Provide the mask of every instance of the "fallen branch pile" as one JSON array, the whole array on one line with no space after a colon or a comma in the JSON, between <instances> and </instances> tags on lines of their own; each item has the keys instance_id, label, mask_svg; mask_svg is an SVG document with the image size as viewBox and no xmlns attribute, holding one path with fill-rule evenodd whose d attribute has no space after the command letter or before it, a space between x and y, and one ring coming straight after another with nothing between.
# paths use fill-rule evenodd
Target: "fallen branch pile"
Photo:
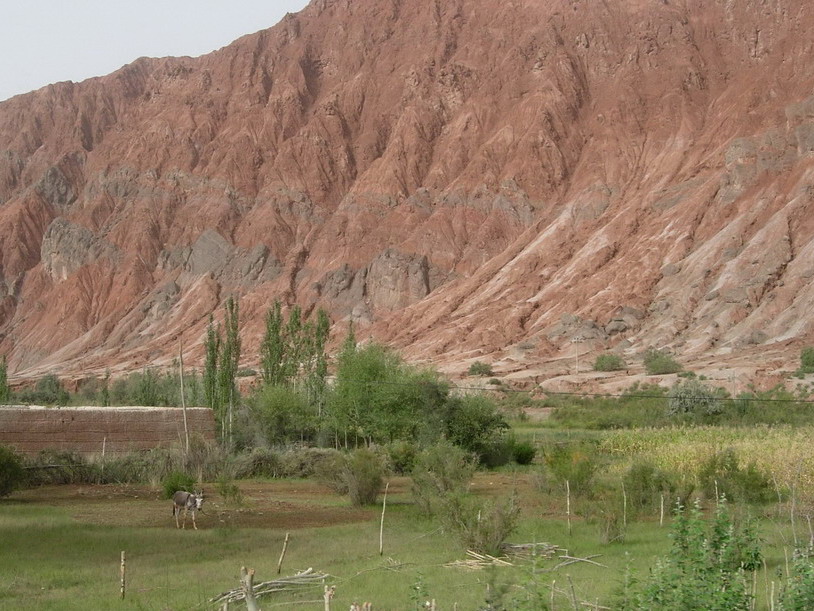
<instances>
[{"instance_id":1,"label":"fallen branch pile","mask_svg":"<svg viewBox=\"0 0 814 611\"><path fill-rule=\"evenodd\" d=\"M471 550L467 550L467 559L448 563L444 566L456 568L465 568L475 570L481 569L490 566L513 566L513 564L504 558L500 558L485 554L480 554Z\"/></svg>"},{"instance_id":2,"label":"fallen branch pile","mask_svg":"<svg viewBox=\"0 0 814 611\"><path fill-rule=\"evenodd\" d=\"M321 573L316 573L311 567L294 575L260 583L253 585L254 594L256 598L269 594L277 592L298 590L323 584L328 575ZM223 593L209 600L209 602L214 604L231 603L237 602L245 599L245 593L242 586Z\"/></svg>"}]
</instances>

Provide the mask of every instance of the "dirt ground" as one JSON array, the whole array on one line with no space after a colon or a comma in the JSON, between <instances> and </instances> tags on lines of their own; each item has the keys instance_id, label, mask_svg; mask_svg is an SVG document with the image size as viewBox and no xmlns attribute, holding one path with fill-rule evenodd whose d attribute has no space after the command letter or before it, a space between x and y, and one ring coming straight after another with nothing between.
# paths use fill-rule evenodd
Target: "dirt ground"
<instances>
[{"instance_id":1,"label":"dirt ground","mask_svg":"<svg viewBox=\"0 0 814 611\"><path fill-rule=\"evenodd\" d=\"M218 493L216 484L205 484L203 488L205 499L203 511L197 517L198 529L223 527L284 529L289 530L362 522L374 519L379 511L379 507L361 508L351 507L346 497L340 496L321 484L311 481L274 480L265 482L245 481L238 482L242 503L228 502ZM69 485L47 486L15 492L14 501L48 504L66 508L75 519L83 523L135 527L160 527L175 528L171 501L162 498L160 490L148 485ZM528 478L506 473L477 473L471 491L486 497L501 498L516 490L524 510L534 510L527 502L533 495ZM410 502L410 478L394 477L389 480L388 506ZM190 517L186 527L192 527Z\"/></svg>"}]
</instances>

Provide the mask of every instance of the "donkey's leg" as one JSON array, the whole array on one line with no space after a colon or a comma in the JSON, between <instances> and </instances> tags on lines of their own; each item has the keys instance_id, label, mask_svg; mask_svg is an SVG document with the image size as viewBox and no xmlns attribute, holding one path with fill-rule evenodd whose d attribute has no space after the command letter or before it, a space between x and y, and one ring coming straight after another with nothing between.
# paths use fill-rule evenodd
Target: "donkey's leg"
<instances>
[{"instance_id":1,"label":"donkey's leg","mask_svg":"<svg viewBox=\"0 0 814 611\"><path fill-rule=\"evenodd\" d=\"M196 519L196 513L197 513L196 509L193 509L191 513L192 514L192 518L194 529L197 530Z\"/></svg>"},{"instance_id":2,"label":"donkey's leg","mask_svg":"<svg viewBox=\"0 0 814 611\"><path fill-rule=\"evenodd\" d=\"M185 529L185 524L187 516L188 510L188 509L186 506L184 509L184 514L183 519L182 528Z\"/></svg>"},{"instance_id":3,"label":"donkey's leg","mask_svg":"<svg viewBox=\"0 0 814 611\"><path fill-rule=\"evenodd\" d=\"M180 526L178 520L178 515L180 511L174 504L173 509L173 514L175 518L176 524L176 529L180 528Z\"/></svg>"}]
</instances>

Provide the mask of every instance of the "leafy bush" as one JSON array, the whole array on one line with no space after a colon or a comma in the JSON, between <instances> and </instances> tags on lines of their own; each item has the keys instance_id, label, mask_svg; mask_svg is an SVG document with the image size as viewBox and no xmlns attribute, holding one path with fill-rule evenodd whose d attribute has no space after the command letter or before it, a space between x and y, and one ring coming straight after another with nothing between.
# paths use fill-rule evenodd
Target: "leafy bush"
<instances>
[{"instance_id":1,"label":"leafy bush","mask_svg":"<svg viewBox=\"0 0 814 611\"><path fill-rule=\"evenodd\" d=\"M515 442L513 445L514 461L521 465L528 465L532 463L536 455L537 450L531 443L523 441L524 442Z\"/></svg>"},{"instance_id":2,"label":"leafy bush","mask_svg":"<svg viewBox=\"0 0 814 611\"><path fill-rule=\"evenodd\" d=\"M196 481L193 477L184 472L176 471L169 474L162 482L163 498L170 499L174 493L180 490L191 492L193 492Z\"/></svg>"},{"instance_id":3,"label":"leafy bush","mask_svg":"<svg viewBox=\"0 0 814 611\"><path fill-rule=\"evenodd\" d=\"M355 506L371 505L375 503L383 482L384 470L381 460L374 452L366 448L359 448L351 453L347 459L342 474L342 479L346 484L351 503Z\"/></svg>"},{"instance_id":4,"label":"leafy bush","mask_svg":"<svg viewBox=\"0 0 814 611\"><path fill-rule=\"evenodd\" d=\"M280 458L281 477L305 478L317 475L325 464L329 464L336 459L336 456L342 454L338 450L330 448L292 447L281 453Z\"/></svg>"},{"instance_id":5,"label":"leafy bush","mask_svg":"<svg viewBox=\"0 0 814 611\"><path fill-rule=\"evenodd\" d=\"M564 485L567 481L572 495L588 495L591 491L591 484L598 465L592 449L586 445L570 445L555 445L545 451L544 462L549 471L556 480Z\"/></svg>"},{"instance_id":6,"label":"leafy bush","mask_svg":"<svg viewBox=\"0 0 814 611\"><path fill-rule=\"evenodd\" d=\"M475 497L464 494L449 494L443 500L441 519L447 529L457 534L464 548L487 554L499 555L503 544L516 527L520 509L513 495L503 500L492 503L484 503Z\"/></svg>"},{"instance_id":7,"label":"leafy bush","mask_svg":"<svg viewBox=\"0 0 814 611\"><path fill-rule=\"evenodd\" d=\"M60 380L55 374L48 374L37 381L33 389L25 389L19 393L19 398L21 402L28 404L57 405L67 405L70 397L69 393L64 389Z\"/></svg>"},{"instance_id":8,"label":"leafy bush","mask_svg":"<svg viewBox=\"0 0 814 611\"><path fill-rule=\"evenodd\" d=\"M805 374L810 373L814 373L814 347L806 347L801 351L799 372Z\"/></svg>"},{"instance_id":9,"label":"leafy bush","mask_svg":"<svg viewBox=\"0 0 814 611\"><path fill-rule=\"evenodd\" d=\"M707 458L700 467L698 477L699 483L706 497L713 499L723 494L729 500L743 501L749 503L765 503L773 499L773 490L771 478L759 470L753 462L744 469L740 467L737 454L731 447L720 452L716 452Z\"/></svg>"},{"instance_id":10,"label":"leafy bush","mask_svg":"<svg viewBox=\"0 0 814 611\"><path fill-rule=\"evenodd\" d=\"M651 509L661 504L661 496L670 499L675 491L676 486L667 473L656 467L652 462L645 460L637 460L630 467L623 477L623 484L630 508L634 511L643 511Z\"/></svg>"},{"instance_id":11,"label":"leafy bush","mask_svg":"<svg viewBox=\"0 0 814 611\"><path fill-rule=\"evenodd\" d=\"M670 391L667 412L669 416L714 416L720 414L723 408L722 403L714 390L702 382L694 378L689 378L675 385Z\"/></svg>"},{"instance_id":12,"label":"leafy bush","mask_svg":"<svg viewBox=\"0 0 814 611\"><path fill-rule=\"evenodd\" d=\"M239 506L243 504L243 495L238 485L224 473L218 478L217 485L217 491L226 502Z\"/></svg>"},{"instance_id":13,"label":"leafy bush","mask_svg":"<svg viewBox=\"0 0 814 611\"><path fill-rule=\"evenodd\" d=\"M393 471L397 474L404 475L411 473L414 467L418 451L415 444L407 440L398 440L387 445L386 448Z\"/></svg>"},{"instance_id":14,"label":"leafy bush","mask_svg":"<svg viewBox=\"0 0 814 611\"><path fill-rule=\"evenodd\" d=\"M75 452L64 452L45 450L27 461L29 467L27 480L28 484L33 486L90 483L96 483L95 471L85 458Z\"/></svg>"},{"instance_id":15,"label":"leafy bush","mask_svg":"<svg viewBox=\"0 0 814 611\"><path fill-rule=\"evenodd\" d=\"M484 363L480 361L476 361L471 363L468 369L468 375L473 376L490 376L495 375L490 364Z\"/></svg>"},{"instance_id":16,"label":"leafy bush","mask_svg":"<svg viewBox=\"0 0 814 611\"><path fill-rule=\"evenodd\" d=\"M679 508L671 530L672 546L667 556L657 561L649 576L638 588L634 587L627 591L615 607L623 610L658 609L665 611L683 611L687 609L705 609L748 610L752 601L745 572L757 570L762 558L754 531L748 523L738 527L730 517L726 503L722 501L717 507L715 515L709 524L704 521L700 508L697 504L689 511Z\"/></svg>"},{"instance_id":17,"label":"leafy bush","mask_svg":"<svg viewBox=\"0 0 814 611\"><path fill-rule=\"evenodd\" d=\"M0 497L8 496L12 492L22 486L25 478L25 472L20 459L10 448L0 445Z\"/></svg>"},{"instance_id":18,"label":"leafy bush","mask_svg":"<svg viewBox=\"0 0 814 611\"><path fill-rule=\"evenodd\" d=\"M814 563L811 556L811 550L796 550L790 575L781 593L778 609L782 611L788 610L800 611L808 609L814 609Z\"/></svg>"},{"instance_id":19,"label":"leafy bush","mask_svg":"<svg viewBox=\"0 0 814 611\"><path fill-rule=\"evenodd\" d=\"M426 515L431 515L437 512L439 502L449 494L461 494L467 491L471 480L476 469L476 464L472 455L447 441L443 441L424 450L417 456L412 475L412 494L418 508Z\"/></svg>"},{"instance_id":20,"label":"leafy bush","mask_svg":"<svg viewBox=\"0 0 814 611\"><path fill-rule=\"evenodd\" d=\"M261 447L255 447L251 451L238 455L235 459L234 467L235 477L240 479L254 477L279 477L282 471L282 462L278 453L270 449Z\"/></svg>"},{"instance_id":21,"label":"leafy bush","mask_svg":"<svg viewBox=\"0 0 814 611\"><path fill-rule=\"evenodd\" d=\"M648 375L658 375L676 373L682 370L682 366L669 355L665 352L651 348L645 352L643 359L644 366Z\"/></svg>"},{"instance_id":22,"label":"leafy bush","mask_svg":"<svg viewBox=\"0 0 814 611\"><path fill-rule=\"evenodd\" d=\"M482 395L453 397L448 400L445 406L445 412L443 416L446 436L451 442L467 451L473 452L481 456L488 452L494 451L494 444L501 439L504 432L509 426L493 401Z\"/></svg>"},{"instance_id":23,"label":"leafy bush","mask_svg":"<svg viewBox=\"0 0 814 611\"><path fill-rule=\"evenodd\" d=\"M593 368L596 371L604 372L621 370L626 368L625 361L618 355L614 353L605 353L597 356L594 363Z\"/></svg>"}]
</instances>

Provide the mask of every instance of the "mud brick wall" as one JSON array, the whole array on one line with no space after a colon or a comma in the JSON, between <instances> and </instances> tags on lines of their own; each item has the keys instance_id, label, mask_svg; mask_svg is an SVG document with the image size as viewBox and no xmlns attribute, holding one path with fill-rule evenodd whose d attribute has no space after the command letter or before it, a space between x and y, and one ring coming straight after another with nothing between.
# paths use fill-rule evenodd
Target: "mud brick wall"
<instances>
[{"instance_id":1,"label":"mud brick wall","mask_svg":"<svg viewBox=\"0 0 814 611\"><path fill-rule=\"evenodd\" d=\"M23 454L34 455L44 449L77 452L83 454L100 454L104 444L105 454L122 454L143 449L149 449L183 442L184 436L183 410L178 408L132 407L70 407L48 408L36 406L0 406L0 443L11 447ZM215 424L213 414L209 408L187 408L187 420L190 437L200 436L207 440L215 440Z\"/></svg>"}]
</instances>

